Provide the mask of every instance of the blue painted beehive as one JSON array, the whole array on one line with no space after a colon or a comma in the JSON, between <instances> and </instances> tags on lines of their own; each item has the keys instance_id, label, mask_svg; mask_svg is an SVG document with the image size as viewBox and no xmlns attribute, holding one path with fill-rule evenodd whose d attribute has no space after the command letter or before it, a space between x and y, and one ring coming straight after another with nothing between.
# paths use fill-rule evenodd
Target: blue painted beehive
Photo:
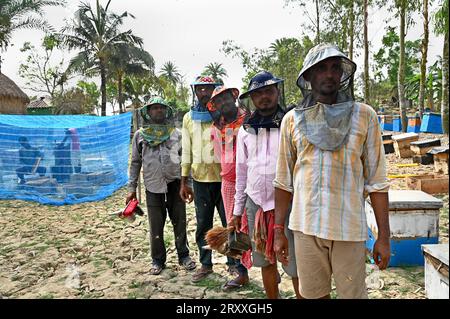
<instances>
[{"instance_id":1,"label":"blue painted beehive","mask_svg":"<svg viewBox=\"0 0 450 319\"><path fill-rule=\"evenodd\" d=\"M402 125L400 116L394 116L392 121L393 129L391 130L395 131L400 132L402 131Z\"/></svg>"},{"instance_id":2,"label":"blue painted beehive","mask_svg":"<svg viewBox=\"0 0 450 319\"><path fill-rule=\"evenodd\" d=\"M381 120L381 126L384 131L391 131L393 130L392 121L392 116L390 115L382 115L380 116Z\"/></svg>"},{"instance_id":3,"label":"blue painted beehive","mask_svg":"<svg viewBox=\"0 0 450 319\"><path fill-rule=\"evenodd\" d=\"M408 121L407 132L419 133L420 131L421 124L421 120L419 116L411 116L413 117L408 117Z\"/></svg>"},{"instance_id":4,"label":"blue painted beehive","mask_svg":"<svg viewBox=\"0 0 450 319\"><path fill-rule=\"evenodd\" d=\"M443 132L442 128L441 115L437 113L427 112L429 113L424 113L420 129L420 132L435 133L440 134L444 133Z\"/></svg>"},{"instance_id":5,"label":"blue painted beehive","mask_svg":"<svg viewBox=\"0 0 450 319\"><path fill-rule=\"evenodd\" d=\"M421 244L437 244L439 231L439 210L443 205L442 201L424 192L415 190L394 190L389 192L389 217L391 236L390 242L391 248L391 253L390 266L424 266L424 260L421 248ZM366 213L369 230L369 238L366 242L366 247L372 252L378 232L378 230L373 209L369 202L366 202Z\"/></svg>"}]
</instances>

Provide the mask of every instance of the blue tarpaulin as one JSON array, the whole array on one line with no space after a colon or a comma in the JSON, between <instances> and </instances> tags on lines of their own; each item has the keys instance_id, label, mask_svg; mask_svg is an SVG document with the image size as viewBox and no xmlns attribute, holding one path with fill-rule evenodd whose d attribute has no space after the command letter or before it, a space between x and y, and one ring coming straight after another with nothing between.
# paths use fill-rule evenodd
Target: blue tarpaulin
<instances>
[{"instance_id":1,"label":"blue tarpaulin","mask_svg":"<svg viewBox=\"0 0 450 319\"><path fill-rule=\"evenodd\" d=\"M128 179L127 173L130 138L131 112L115 116L106 117L86 116L38 116L16 115L0 115L0 199L15 199L36 201L43 204L60 205L100 200L109 196L115 191L127 183Z\"/></svg>"}]
</instances>

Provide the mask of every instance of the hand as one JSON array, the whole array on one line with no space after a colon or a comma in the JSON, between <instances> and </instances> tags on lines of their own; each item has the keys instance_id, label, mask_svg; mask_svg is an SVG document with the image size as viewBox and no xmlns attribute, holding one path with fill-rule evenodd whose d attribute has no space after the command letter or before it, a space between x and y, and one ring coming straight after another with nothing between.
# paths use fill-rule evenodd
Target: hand
<instances>
[{"instance_id":1,"label":"hand","mask_svg":"<svg viewBox=\"0 0 450 319\"><path fill-rule=\"evenodd\" d=\"M243 217L239 216L233 215L233 218L230 223L230 226L234 227L234 230L237 232L235 233L240 233L241 231L241 218Z\"/></svg>"},{"instance_id":2,"label":"hand","mask_svg":"<svg viewBox=\"0 0 450 319\"><path fill-rule=\"evenodd\" d=\"M194 194L191 188L188 186L184 184L183 183L180 187L180 193L179 193L181 198L184 202L189 204L193 201L194 197Z\"/></svg>"},{"instance_id":3,"label":"hand","mask_svg":"<svg viewBox=\"0 0 450 319\"><path fill-rule=\"evenodd\" d=\"M288 247L288 240L284 233L284 231L280 229L275 229L274 242L274 250L278 260L279 261L284 265L287 266L288 264L289 251Z\"/></svg>"},{"instance_id":4,"label":"hand","mask_svg":"<svg viewBox=\"0 0 450 319\"><path fill-rule=\"evenodd\" d=\"M136 199L136 192L129 192L127 195L126 199L126 203L124 204L128 204L132 199Z\"/></svg>"},{"instance_id":5,"label":"hand","mask_svg":"<svg viewBox=\"0 0 450 319\"><path fill-rule=\"evenodd\" d=\"M373 249L373 257L375 264L380 268L378 269L382 270L386 269L389 263L390 257L390 244L389 239L377 239L375 243Z\"/></svg>"}]
</instances>

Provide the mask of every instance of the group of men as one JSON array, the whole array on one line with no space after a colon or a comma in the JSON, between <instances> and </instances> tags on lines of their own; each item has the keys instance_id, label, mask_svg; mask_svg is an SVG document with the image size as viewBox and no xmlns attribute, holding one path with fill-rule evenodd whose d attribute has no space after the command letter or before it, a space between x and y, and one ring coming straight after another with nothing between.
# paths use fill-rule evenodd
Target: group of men
<instances>
[{"instance_id":1,"label":"group of men","mask_svg":"<svg viewBox=\"0 0 450 319\"><path fill-rule=\"evenodd\" d=\"M133 139L128 201L136 197L137 181L142 167L148 210L152 264L150 274L159 275L165 266L164 224L168 213L173 225L179 262L188 272L197 268L189 253L186 230L186 203L195 202L196 222L196 241L199 251L200 266L193 275L192 282L198 282L213 273L212 252L206 248L205 234L213 227L214 213L216 209L223 225L249 234L252 244L251 252L244 253L241 259L227 258L228 271L237 275L223 285L223 290L227 291L242 287L249 282L248 269L253 266L261 268L263 285L268 298L280 298L278 286L280 281L277 260L281 262L284 270L291 278L297 298L330 298L332 275L340 298L367 298L365 274L367 227L364 209L365 197L370 196L378 226L378 237L373 250L373 260L382 270L387 267L390 257L387 184L383 144L376 114L371 107L353 100L352 83L356 65L333 45L319 44L308 52L297 81L304 98L290 110L284 109L283 80L264 70L251 79L246 92L240 95L238 89L224 87L209 77L198 77L192 85L195 102L191 110L184 115L182 131L175 128L171 108L162 98L153 98L140 111L146 125L137 131Z\"/></svg>"}]
</instances>

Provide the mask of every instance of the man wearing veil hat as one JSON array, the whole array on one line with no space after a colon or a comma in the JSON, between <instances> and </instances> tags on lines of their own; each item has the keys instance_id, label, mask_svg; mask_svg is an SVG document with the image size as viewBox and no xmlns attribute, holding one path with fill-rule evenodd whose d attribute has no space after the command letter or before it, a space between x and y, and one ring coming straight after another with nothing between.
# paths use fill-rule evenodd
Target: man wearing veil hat
<instances>
[{"instance_id":1,"label":"man wearing veil hat","mask_svg":"<svg viewBox=\"0 0 450 319\"><path fill-rule=\"evenodd\" d=\"M206 232L213 227L214 212L217 208L223 227L227 226L221 194L221 168L220 161L215 161L214 150L211 139L211 128L213 120L206 106L215 88L219 83L207 76L198 76L191 86L193 92L194 104L190 111L183 116L182 138L181 184L180 195L184 202L191 203L194 199L197 225L196 234L196 242L198 247L201 266L193 276L192 281L197 282L202 280L213 272L212 255L211 250L205 249L206 243L205 238ZM228 258L227 263L231 272L235 264L233 258ZM187 182L190 174L193 181L193 191Z\"/></svg>"},{"instance_id":2,"label":"man wearing veil hat","mask_svg":"<svg viewBox=\"0 0 450 319\"><path fill-rule=\"evenodd\" d=\"M150 241L152 264L150 271L151 275L159 275L165 267L166 257L166 249L164 241L164 225L168 214L173 226L176 247L180 264L188 271L195 269L195 262L190 258L189 253L186 229L186 213L185 202L179 197L181 174L180 160L181 150L181 131L175 128L173 121L172 110L168 104L161 97L153 97L140 111L145 125L134 134L132 145L132 155L128 188L129 192L126 199L126 203L136 197L137 182L142 167L146 194L146 199L150 230Z\"/></svg>"},{"instance_id":3,"label":"man wearing veil hat","mask_svg":"<svg viewBox=\"0 0 450 319\"><path fill-rule=\"evenodd\" d=\"M283 102L283 81L265 70L255 75L250 82L247 91L240 96L241 103L254 110L239 130L237 138L236 163L236 190L233 214L233 223L238 231L241 226L241 220L245 209L248 221L249 234L252 239L252 252L253 266L261 268L263 283L267 297L271 299L279 298L279 292L278 285L280 278L277 267L276 257L273 249L274 221L274 190L272 183L275 177L276 158L278 154L279 134L279 126L285 113ZM294 288L297 294L298 283L294 255L292 253L290 263L283 265L284 270L292 279Z\"/></svg>"},{"instance_id":4,"label":"man wearing veil hat","mask_svg":"<svg viewBox=\"0 0 450 319\"><path fill-rule=\"evenodd\" d=\"M386 176L385 158L380 129L376 114L370 106L352 100L352 80L357 66L332 44L319 44L308 52L297 81L304 97L297 107L286 114L281 125L280 143L275 182L275 224L284 221L290 200L293 196L289 227L294 233L294 243L300 286L300 294L305 298L329 298L331 289L331 276L334 276L338 297L343 298L367 298L365 271L367 228L364 201L369 194L378 225L378 237L373 250L373 259L380 269L386 269L390 256L388 206L388 184ZM287 255L287 240L282 232L275 232L275 250L280 261L285 262Z\"/></svg>"}]
</instances>

